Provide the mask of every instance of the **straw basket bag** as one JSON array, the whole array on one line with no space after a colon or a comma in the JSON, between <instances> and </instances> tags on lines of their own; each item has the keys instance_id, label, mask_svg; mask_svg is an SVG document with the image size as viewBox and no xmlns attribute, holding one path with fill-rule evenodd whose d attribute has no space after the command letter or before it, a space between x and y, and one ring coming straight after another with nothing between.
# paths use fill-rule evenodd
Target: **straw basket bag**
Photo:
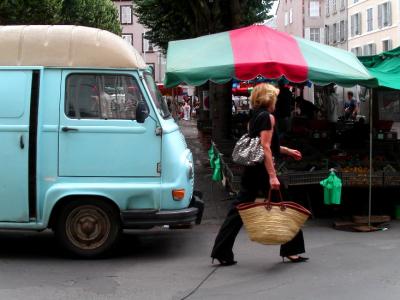
<instances>
[{"instance_id":1,"label":"straw basket bag","mask_svg":"<svg viewBox=\"0 0 400 300\"><path fill-rule=\"evenodd\" d=\"M264 202L254 203L244 203L237 206L237 208L241 217L245 228L251 240L262 244L271 245L277 245L284 244L293 239L307 219L308 219L311 214L307 209L296 203L292 202L283 202L281 192L279 192L281 202L272 202L268 200ZM272 199L271 198L271 192L270 190L268 199Z\"/></svg>"}]
</instances>

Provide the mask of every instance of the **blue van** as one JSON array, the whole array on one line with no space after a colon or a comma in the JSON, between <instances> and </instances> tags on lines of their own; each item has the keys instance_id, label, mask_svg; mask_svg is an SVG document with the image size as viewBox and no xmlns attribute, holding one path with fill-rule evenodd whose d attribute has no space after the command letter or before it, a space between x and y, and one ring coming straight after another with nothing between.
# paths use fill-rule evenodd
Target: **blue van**
<instances>
[{"instance_id":1,"label":"blue van","mask_svg":"<svg viewBox=\"0 0 400 300\"><path fill-rule=\"evenodd\" d=\"M159 94L151 73L147 72L145 63L135 49L119 37L109 32L91 28L74 26L0 26L0 229L43 230L51 228L63 246L70 251L80 256L91 257L103 254L111 248L124 228L149 228L160 225L186 225L200 222L203 206L201 198L193 196L194 172L192 155L179 128L171 116L165 103Z\"/></svg>"}]
</instances>

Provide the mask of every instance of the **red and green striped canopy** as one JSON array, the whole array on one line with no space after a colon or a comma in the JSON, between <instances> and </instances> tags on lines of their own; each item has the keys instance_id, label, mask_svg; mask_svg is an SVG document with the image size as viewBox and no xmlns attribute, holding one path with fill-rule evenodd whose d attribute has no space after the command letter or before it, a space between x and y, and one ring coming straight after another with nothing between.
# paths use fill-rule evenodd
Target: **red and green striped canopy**
<instances>
[{"instance_id":1,"label":"red and green striped canopy","mask_svg":"<svg viewBox=\"0 0 400 300\"><path fill-rule=\"evenodd\" d=\"M165 85L169 87L184 83L197 86L210 80L217 83L224 83L234 78L241 80L248 80L253 79L260 75L269 79L277 79L283 76L290 81L296 83L308 80L321 85L335 83L347 86L358 84L373 86L376 81L352 53L339 49L286 34L263 25L253 25L235 30L204 36L197 38L170 42L167 55L167 67Z\"/></svg>"}]
</instances>

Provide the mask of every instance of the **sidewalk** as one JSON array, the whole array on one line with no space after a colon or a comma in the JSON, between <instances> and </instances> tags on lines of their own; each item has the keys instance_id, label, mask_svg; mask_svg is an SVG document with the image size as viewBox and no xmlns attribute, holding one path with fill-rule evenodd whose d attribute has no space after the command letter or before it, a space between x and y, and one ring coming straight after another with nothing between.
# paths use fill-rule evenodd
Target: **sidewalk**
<instances>
[{"instance_id":1,"label":"sidewalk","mask_svg":"<svg viewBox=\"0 0 400 300\"><path fill-rule=\"evenodd\" d=\"M187 143L193 154L195 169L195 190L200 190L203 194L203 199L205 203L205 207L202 224L220 224L225 216L231 203L231 195L227 192L220 182L215 182L211 180L212 172L210 166L207 152L210 148L211 140L210 136L203 134L197 130L196 119L189 121L180 120L178 123L184 136L185 136Z\"/></svg>"}]
</instances>

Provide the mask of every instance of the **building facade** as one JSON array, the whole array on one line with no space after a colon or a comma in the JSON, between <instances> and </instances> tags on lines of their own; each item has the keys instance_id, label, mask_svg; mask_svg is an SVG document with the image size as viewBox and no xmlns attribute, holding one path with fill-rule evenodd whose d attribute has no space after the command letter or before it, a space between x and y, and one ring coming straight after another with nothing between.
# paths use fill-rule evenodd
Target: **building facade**
<instances>
[{"instance_id":1,"label":"building facade","mask_svg":"<svg viewBox=\"0 0 400 300\"><path fill-rule=\"evenodd\" d=\"M348 51L348 21L347 2L353 0L325 0L324 23L324 42L325 44L340 48Z\"/></svg>"},{"instance_id":2,"label":"building facade","mask_svg":"<svg viewBox=\"0 0 400 300\"><path fill-rule=\"evenodd\" d=\"M322 12L324 1L322 0L305 0L301 1L295 0L280 0L277 11L277 30L317 42L323 43L325 34L324 27L324 17Z\"/></svg>"},{"instance_id":3,"label":"building facade","mask_svg":"<svg viewBox=\"0 0 400 300\"><path fill-rule=\"evenodd\" d=\"M163 82L165 73L165 58L160 50L149 42L146 38L146 28L138 22L137 17L133 13L133 1L113 0L114 4L118 8L120 22L122 29L122 37L138 51L142 56L147 65L150 65L154 71L154 77L156 82Z\"/></svg>"},{"instance_id":4,"label":"building facade","mask_svg":"<svg viewBox=\"0 0 400 300\"><path fill-rule=\"evenodd\" d=\"M348 49L357 55L373 55L399 46L400 42L400 31L399 20L400 0L348 0L348 30L349 34L348 43Z\"/></svg>"}]
</instances>

